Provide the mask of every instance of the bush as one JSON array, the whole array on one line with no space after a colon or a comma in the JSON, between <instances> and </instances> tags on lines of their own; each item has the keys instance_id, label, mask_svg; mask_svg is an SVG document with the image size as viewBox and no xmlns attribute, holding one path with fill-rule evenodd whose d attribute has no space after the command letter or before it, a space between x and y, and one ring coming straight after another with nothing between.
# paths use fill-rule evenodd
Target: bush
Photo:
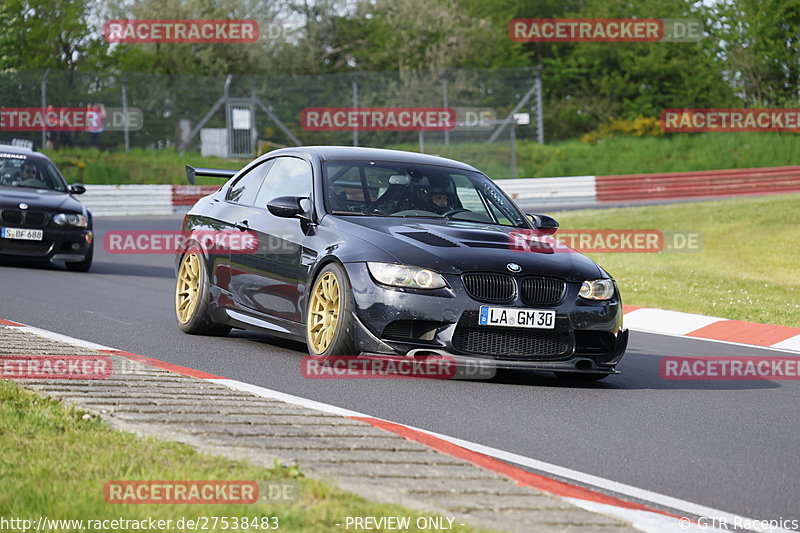
<instances>
[{"instance_id":1,"label":"bush","mask_svg":"<svg viewBox=\"0 0 800 533\"><path fill-rule=\"evenodd\" d=\"M635 120L628 120L611 118L608 122L603 124L593 132L585 134L581 137L581 141L585 143L595 143L602 139L607 139L619 135L633 136L635 137L652 136L656 137L664 135L659 118L647 117L640 115Z\"/></svg>"}]
</instances>

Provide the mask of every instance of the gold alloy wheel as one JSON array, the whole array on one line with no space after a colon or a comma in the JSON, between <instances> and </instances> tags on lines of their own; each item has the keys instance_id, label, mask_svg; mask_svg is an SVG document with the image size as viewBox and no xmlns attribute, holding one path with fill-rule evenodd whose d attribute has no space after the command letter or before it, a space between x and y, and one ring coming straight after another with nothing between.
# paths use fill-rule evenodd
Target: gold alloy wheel
<instances>
[{"instance_id":1,"label":"gold alloy wheel","mask_svg":"<svg viewBox=\"0 0 800 533\"><path fill-rule=\"evenodd\" d=\"M179 271L175 297L176 311L177 319L181 324L185 324L190 321L193 316L199 300L200 282L200 259L196 253L192 252L186 254L181 263Z\"/></svg>"},{"instance_id":2,"label":"gold alloy wheel","mask_svg":"<svg viewBox=\"0 0 800 533\"><path fill-rule=\"evenodd\" d=\"M335 275L331 272L325 272L317 281L312 291L307 324L308 338L312 351L317 354L322 354L329 348L336 332L339 317L340 295L339 283Z\"/></svg>"}]
</instances>

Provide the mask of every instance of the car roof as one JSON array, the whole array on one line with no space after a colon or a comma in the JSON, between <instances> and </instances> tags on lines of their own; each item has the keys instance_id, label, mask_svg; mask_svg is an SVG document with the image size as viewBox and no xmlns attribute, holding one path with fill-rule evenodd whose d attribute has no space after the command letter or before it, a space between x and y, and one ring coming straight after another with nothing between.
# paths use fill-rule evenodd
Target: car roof
<instances>
[{"instance_id":1,"label":"car roof","mask_svg":"<svg viewBox=\"0 0 800 533\"><path fill-rule=\"evenodd\" d=\"M0 152L26 156L29 158L36 158L45 160L50 161L50 159L45 155L39 152L36 152L27 148L17 146L13 145L9 145L0 143Z\"/></svg>"},{"instance_id":2,"label":"car roof","mask_svg":"<svg viewBox=\"0 0 800 533\"><path fill-rule=\"evenodd\" d=\"M299 154L315 155L322 161L347 160L370 160L445 166L467 170L478 171L474 167L462 162L438 156L397 150L360 147L332 146L300 146L302 147L286 148L268 152L267 156Z\"/></svg>"}]
</instances>

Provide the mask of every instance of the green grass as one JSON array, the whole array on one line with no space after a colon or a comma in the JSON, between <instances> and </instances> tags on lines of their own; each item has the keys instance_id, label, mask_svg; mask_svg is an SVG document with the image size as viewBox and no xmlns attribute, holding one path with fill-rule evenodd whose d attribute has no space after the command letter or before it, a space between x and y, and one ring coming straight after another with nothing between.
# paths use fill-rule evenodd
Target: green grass
<instances>
[{"instance_id":1,"label":"green grass","mask_svg":"<svg viewBox=\"0 0 800 533\"><path fill-rule=\"evenodd\" d=\"M709 133L705 134L687 134L659 137L642 137L618 136L592 144L572 140L543 145L527 140L517 142L517 155L518 177L544 177L649 173L796 165L800 159L800 135L781 133ZM464 161L487 173L492 178L510 178L510 150L508 141L499 141L493 144L453 144L449 145L426 143L426 152ZM418 144L405 144L391 147L418 152Z\"/></svg>"},{"instance_id":2,"label":"green grass","mask_svg":"<svg viewBox=\"0 0 800 533\"><path fill-rule=\"evenodd\" d=\"M113 430L98 418L21 388L7 380L0 380L0 517L36 519L41 516L57 519L170 519L208 517L247 517L278 516L281 531L304 532L340 532L345 516L412 516L411 523L421 514L398 506L374 503L303 476L296 467L287 468L279 465L269 469L198 453L186 445L136 437L132 434ZM299 484L299 498L293 503L258 503L246 505L201 505L109 504L104 501L103 488L107 480L240 480L273 481L293 480ZM457 531L477 531L455 525Z\"/></svg>"},{"instance_id":3,"label":"green grass","mask_svg":"<svg viewBox=\"0 0 800 533\"><path fill-rule=\"evenodd\" d=\"M572 140L542 146L529 140L517 141L518 177L538 177L623 174L795 165L800 159L800 135L780 133L709 133L674 135L670 137L631 137L619 136L593 144ZM238 169L247 164L247 160L230 160L213 157L204 158L195 153L180 154L172 150L147 150L135 149L130 152L104 152L94 149L71 148L47 152L70 181L92 184L186 184L184 165ZM511 177L509 142L499 141L493 144L473 143L447 145L426 143L426 152L464 161L475 166L494 178ZM417 144L403 144L389 147L418 152ZM219 180L207 179L202 183L219 184Z\"/></svg>"},{"instance_id":4,"label":"green grass","mask_svg":"<svg viewBox=\"0 0 800 533\"><path fill-rule=\"evenodd\" d=\"M563 229L644 229L696 231L702 233L702 248L695 252L588 254L617 279L625 304L668 309L717 316L732 319L800 327L800 263L798 257L800 240L800 195L792 194L705 202L613 209L561 212L554 214Z\"/></svg>"},{"instance_id":5,"label":"green grass","mask_svg":"<svg viewBox=\"0 0 800 533\"><path fill-rule=\"evenodd\" d=\"M95 149L72 148L45 152L54 162L70 183L77 182L88 184L187 184L185 173L185 164L199 167L222 168L239 170L249 161L211 157L202 157L196 153L180 154L172 150L150 150L134 149L129 152L120 152L102 151ZM209 178L200 178L197 183L206 184L218 184L222 181Z\"/></svg>"}]
</instances>

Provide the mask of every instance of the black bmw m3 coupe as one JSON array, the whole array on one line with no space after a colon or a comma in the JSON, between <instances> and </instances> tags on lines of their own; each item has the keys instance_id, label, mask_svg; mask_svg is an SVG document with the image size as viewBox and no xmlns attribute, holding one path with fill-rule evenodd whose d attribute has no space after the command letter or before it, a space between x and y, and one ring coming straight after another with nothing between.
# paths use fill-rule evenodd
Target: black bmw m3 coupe
<instances>
[{"instance_id":1,"label":"black bmw m3 coupe","mask_svg":"<svg viewBox=\"0 0 800 533\"><path fill-rule=\"evenodd\" d=\"M228 180L218 191L197 201L182 223L185 239L176 259L177 277L175 304L178 326L187 333L224 335L232 328L252 329L306 342L310 355L322 358L337 355L451 356L459 360L485 359L500 368L523 368L552 371L562 377L592 380L612 375L626 348L628 331L622 325L622 301L615 281L600 266L581 254L550 246L543 238L557 232L558 222L544 215L525 214L487 176L467 164L435 156L380 149L339 147L300 147L273 151L255 160L239 171L187 168L187 177L212 176ZM211 246L207 235L249 235L250 239L216 239ZM234 246L232 242L249 241L249 246ZM537 245L519 246L521 238Z\"/></svg>"}]
</instances>

